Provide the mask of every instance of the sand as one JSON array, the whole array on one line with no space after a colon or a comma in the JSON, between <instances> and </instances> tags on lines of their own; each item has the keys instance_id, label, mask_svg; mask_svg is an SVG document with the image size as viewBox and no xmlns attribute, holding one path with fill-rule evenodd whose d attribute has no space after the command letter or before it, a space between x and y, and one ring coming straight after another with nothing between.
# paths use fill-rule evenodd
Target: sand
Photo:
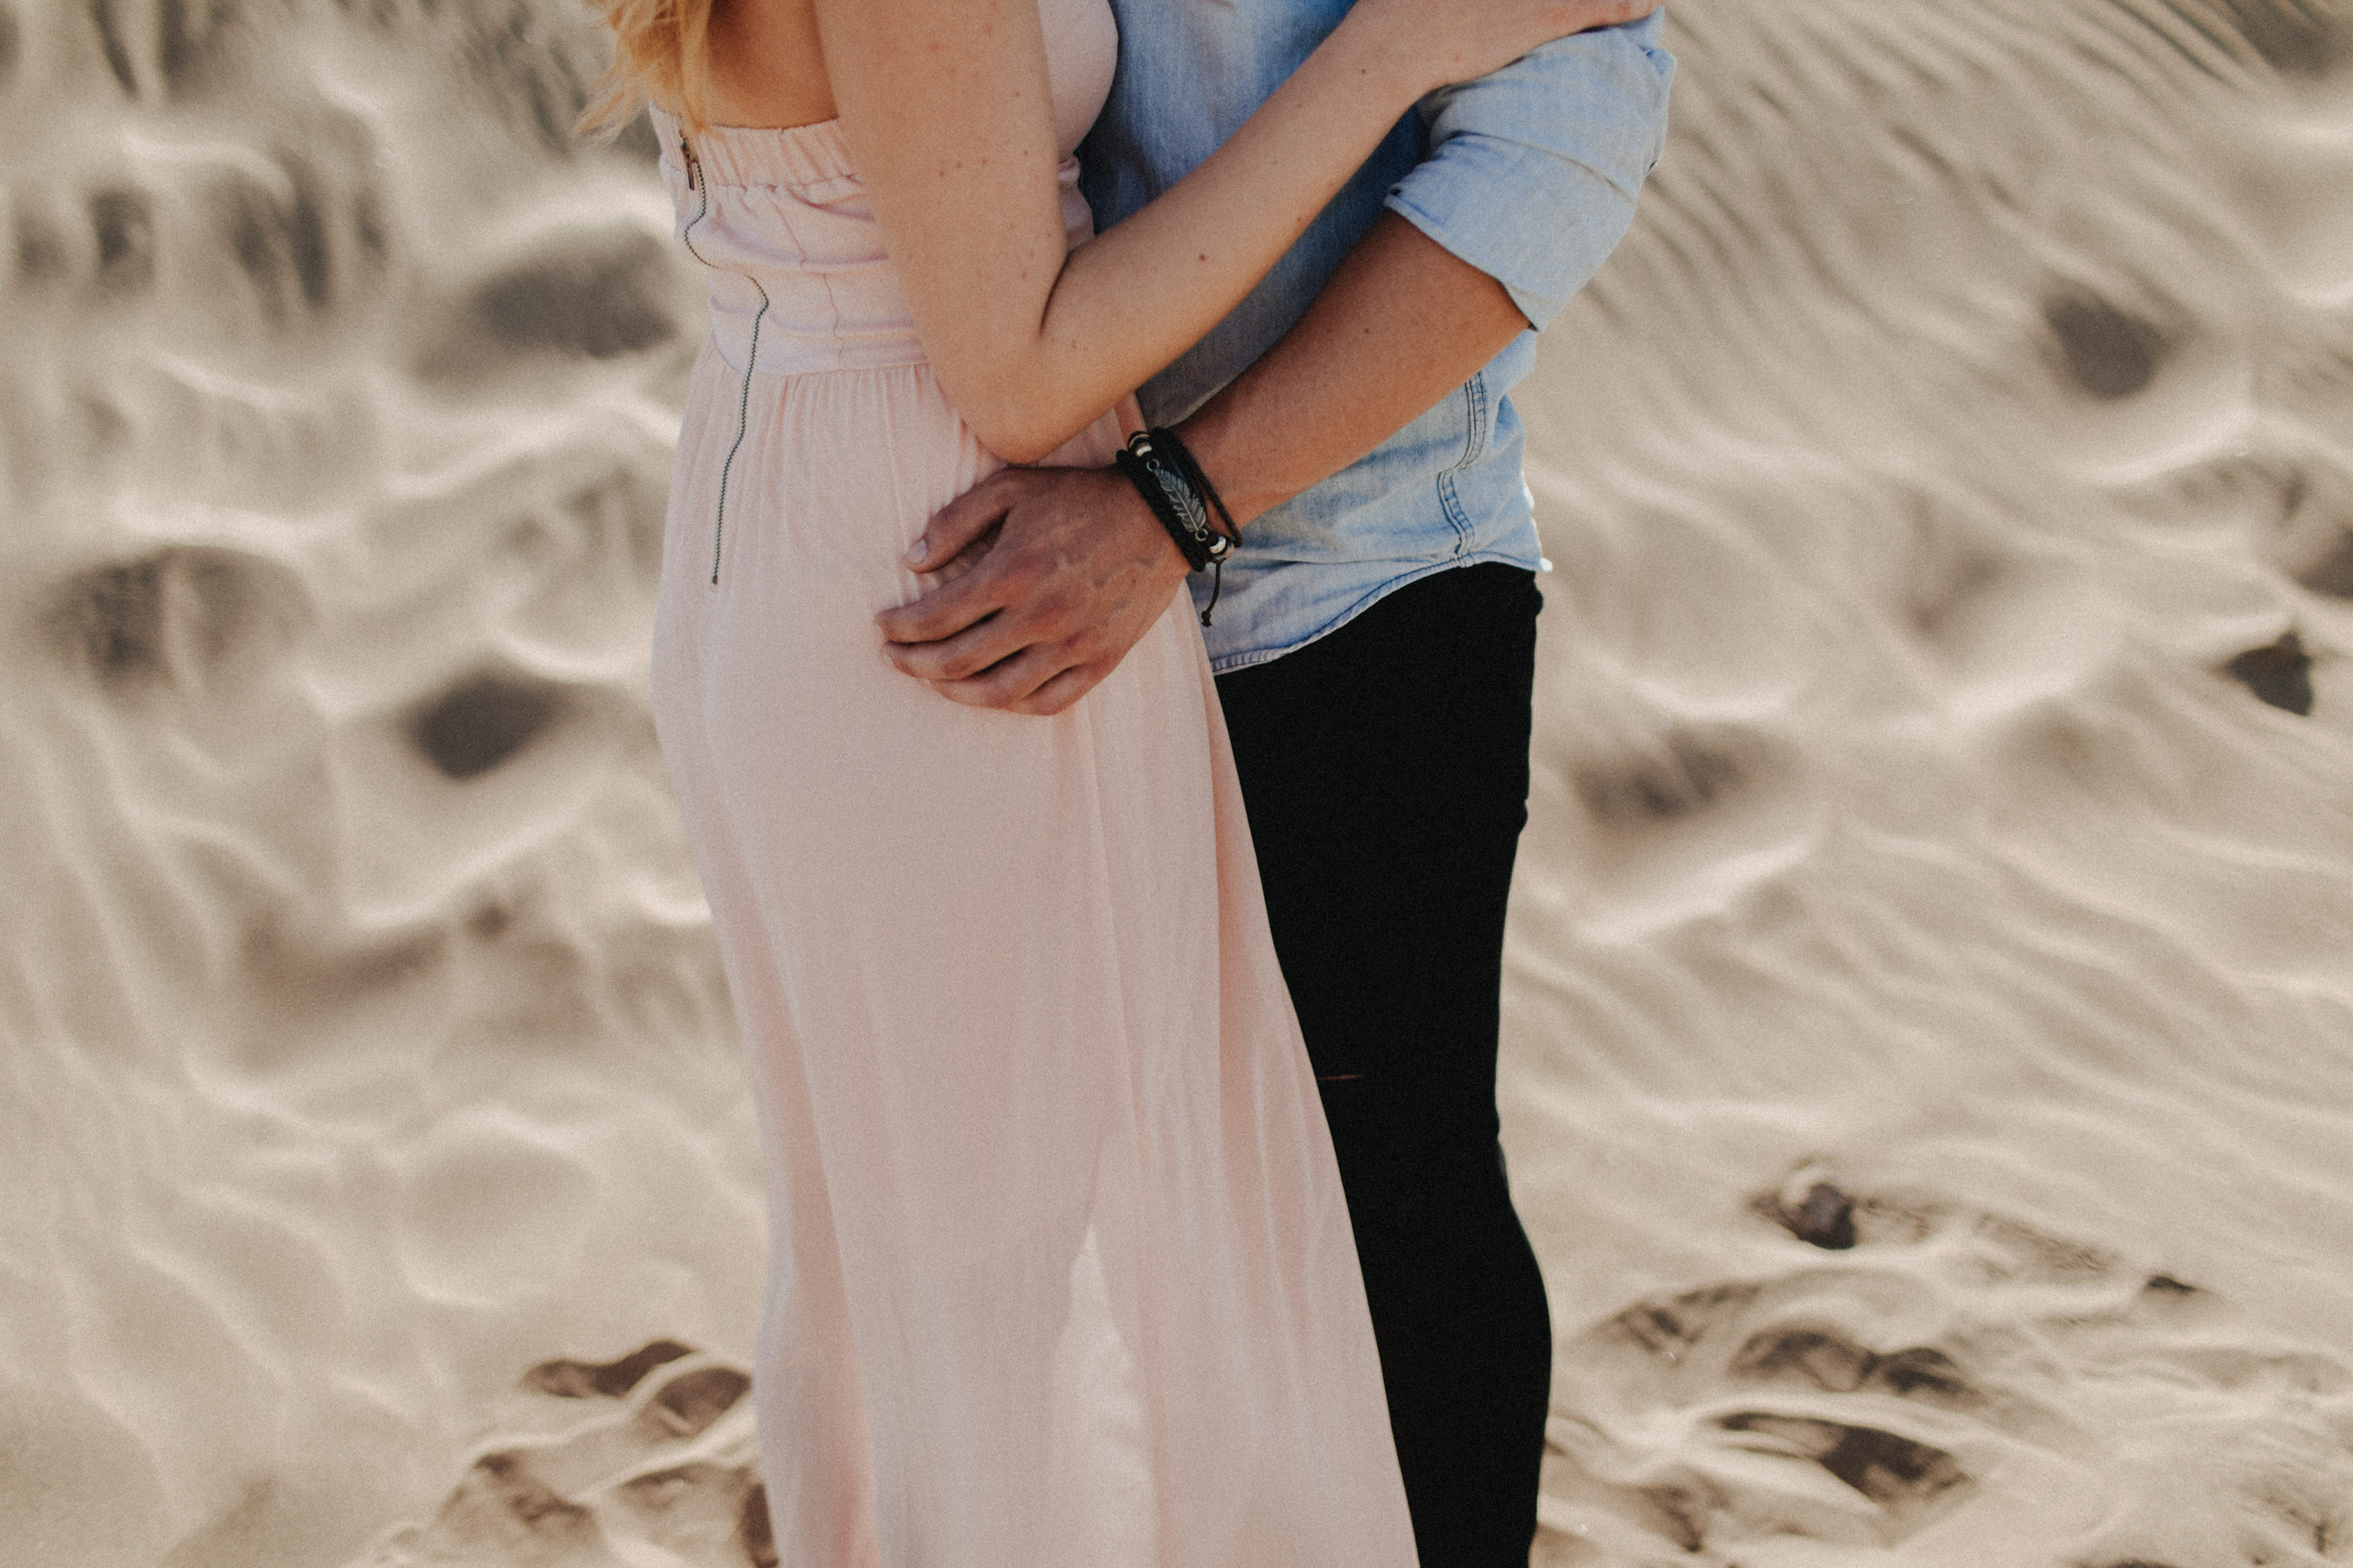
<instances>
[{"instance_id":1,"label":"sand","mask_svg":"<svg viewBox=\"0 0 2353 1568\"><path fill-rule=\"evenodd\" d=\"M1677 131L1632 238L1556 331L1522 399L1548 555L1535 789L1509 948L1504 1101L1513 1173L1551 1287L1559 1351L1539 1564L2224 1568L2353 1562L2353 12L2337 0L1679 0ZM0 1017L8 1078L0 1100L0 1561L95 1568L762 1563L744 1376L762 1262L755 1142L706 917L678 834L646 710L646 644L667 449L702 305L640 142L580 150L562 132L596 57L576 14L551 4L95 3L0 9Z\"/></svg>"}]
</instances>

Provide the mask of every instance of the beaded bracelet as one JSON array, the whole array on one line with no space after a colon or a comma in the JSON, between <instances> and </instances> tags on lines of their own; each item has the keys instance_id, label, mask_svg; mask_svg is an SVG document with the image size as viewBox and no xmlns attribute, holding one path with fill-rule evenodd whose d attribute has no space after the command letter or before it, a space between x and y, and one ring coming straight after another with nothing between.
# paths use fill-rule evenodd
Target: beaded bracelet
<instances>
[{"instance_id":1,"label":"beaded bracelet","mask_svg":"<svg viewBox=\"0 0 2353 1568\"><path fill-rule=\"evenodd\" d=\"M1229 529L1233 527L1230 515L1190 454L1171 431L1155 428L1137 432L1113 455L1116 467L1134 486L1177 547L1192 571L1211 570L1214 582L1209 605L1200 613L1201 625L1208 626L1221 589L1222 564L1234 550L1237 539L1211 525L1208 510L1213 506Z\"/></svg>"}]
</instances>

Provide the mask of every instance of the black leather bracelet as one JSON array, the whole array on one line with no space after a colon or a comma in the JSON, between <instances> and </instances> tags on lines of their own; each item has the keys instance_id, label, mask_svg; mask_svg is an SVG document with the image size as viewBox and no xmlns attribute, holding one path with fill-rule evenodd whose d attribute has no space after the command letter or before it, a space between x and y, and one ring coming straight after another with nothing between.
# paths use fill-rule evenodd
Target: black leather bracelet
<instances>
[{"instance_id":1,"label":"black leather bracelet","mask_svg":"<svg viewBox=\"0 0 2353 1568\"><path fill-rule=\"evenodd\" d=\"M1189 453L1180 459L1181 443L1166 450L1153 438L1158 432L1139 430L1114 456L1114 464L1132 483L1178 548L1192 571L1210 570L1214 579L1209 605L1201 612L1201 625L1208 626L1221 590L1222 563L1234 549L1234 540L1209 524L1209 502L1188 472Z\"/></svg>"},{"instance_id":2,"label":"black leather bracelet","mask_svg":"<svg viewBox=\"0 0 2353 1568\"><path fill-rule=\"evenodd\" d=\"M1162 478L1166 469L1124 447L1113 455L1117 468L1134 485L1193 570L1201 570L1209 563L1205 545L1187 526L1177 501L1170 496Z\"/></svg>"},{"instance_id":3,"label":"black leather bracelet","mask_svg":"<svg viewBox=\"0 0 2353 1568\"><path fill-rule=\"evenodd\" d=\"M1171 427L1152 427L1145 432L1156 448L1175 459L1187 479L1214 510L1233 547L1239 548L1240 530L1218 491L1187 447Z\"/></svg>"}]
</instances>

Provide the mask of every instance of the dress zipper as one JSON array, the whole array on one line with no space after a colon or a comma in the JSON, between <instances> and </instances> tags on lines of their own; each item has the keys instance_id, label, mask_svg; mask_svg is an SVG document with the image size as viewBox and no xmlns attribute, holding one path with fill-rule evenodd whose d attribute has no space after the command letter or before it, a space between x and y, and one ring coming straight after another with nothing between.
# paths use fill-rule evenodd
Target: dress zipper
<instances>
[{"instance_id":1,"label":"dress zipper","mask_svg":"<svg viewBox=\"0 0 2353 1568\"><path fill-rule=\"evenodd\" d=\"M713 539L713 560L711 583L718 584L723 556L725 505L733 462L744 443L748 428L748 406L751 380L756 362L760 331L771 300L756 278L744 274L760 298L760 306L754 318L740 399L738 430L723 466L717 499ZM701 191L702 203L695 217L681 231L681 242L693 258L709 268L712 264L696 249L691 237L692 230L709 216L711 202L709 184L688 138L681 133L680 149L689 191Z\"/></svg>"}]
</instances>

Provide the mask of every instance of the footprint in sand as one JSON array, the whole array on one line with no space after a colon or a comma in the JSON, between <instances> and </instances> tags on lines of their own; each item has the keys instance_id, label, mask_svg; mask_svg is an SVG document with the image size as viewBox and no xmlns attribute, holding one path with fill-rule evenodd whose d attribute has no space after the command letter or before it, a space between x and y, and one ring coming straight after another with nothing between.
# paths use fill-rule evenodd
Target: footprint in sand
<instances>
[{"instance_id":1,"label":"footprint in sand","mask_svg":"<svg viewBox=\"0 0 2353 1568\"><path fill-rule=\"evenodd\" d=\"M1678 723L1651 737L1609 752L1570 759L1562 771L1578 805L1575 838L1581 903L1577 921L1588 932L1625 936L1723 907L1803 857L1818 830L1821 803L1794 744L1768 730L1733 723Z\"/></svg>"},{"instance_id":2,"label":"footprint in sand","mask_svg":"<svg viewBox=\"0 0 2353 1568\"><path fill-rule=\"evenodd\" d=\"M2290 631L2273 643L2238 655L2226 664L2223 671L2268 705L2302 716L2311 715L2316 699L2310 672L2314 662L2297 632Z\"/></svg>"},{"instance_id":3,"label":"footprint in sand","mask_svg":"<svg viewBox=\"0 0 2353 1568\"><path fill-rule=\"evenodd\" d=\"M418 751L447 778L462 783L492 770L525 746L564 711L565 693L560 686L503 671L489 670L461 679L423 705L409 722L410 736Z\"/></svg>"},{"instance_id":4,"label":"footprint in sand","mask_svg":"<svg viewBox=\"0 0 2353 1568\"><path fill-rule=\"evenodd\" d=\"M530 1394L586 1404L583 1417L553 1437L486 1445L428 1524L398 1529L351 1566L357 1568L610 1568L655 1562L684 1568L774 1568L777 1562L757 1467L746 1371L665 1339L607 1363L559 1360L541 1363L523 1374L522 1386Z\"/></svg>"},{"instance_id":5,"label":"footprint in sand","mask_svg":"<svg viewBox=\"0 0 2353 1568\"><path fill-rule=\"evenodd\" d=\"M1854 1195L1826 1167L1809 1165L1755 1203L1755 1216L1801 1242L1779 1274L1717 1282L1639 1302L1569 1341L1557 1369L1536 1568L1607 1564L1745 1568L1871 1563L1957 1568L2229 1568L2353 1563L2353 1357L2267 1340L2211 1293L2016 1220L1948 1202Z\"/></svg>"},{"instance_id":6,"label":"footprint in sand","mask_svg":"<svg viewBox=\"0 0 2353 1568\"><path fill-rule=\"evenodd\" d=\"M252 667L282 658L284 642L309 614L299 585L285 570L252 555L212 547L173 545L132 558L93 565L74 575L53 594L47 617L51 644L62 663L82 668L116 699L164 689L192 695L252 677Z\"/></svg>"},{"instance_id":7,"label":"footprint in sand","mask_svg":"<svg viewBox=\"0 0 2353 1568\"><path fill-rule=\"evenodd\" d=\"M417 371L427 382L471 384L497 374L533 370L542 358L603 361L655 348L677 336L692 301L681 299L674 259L663 241L637 226L557 232L533 237L538 250L496 263L437 306L440 323L422 330Z\"/></svg>"},{"instance_id":8,"label":"footprint in sand","mask_svg":"<svg viewBox=\"0 0 2353 1568\"><path fill-rule=\"evenodd\" d=\"M2100 401L2117 401L2147 390L2176 347L2174 335L2142 317L2124 310L2094 291L2070 289L2055 292L2043 305L2043 319L2061 354L2066 374L2084 392Z\"/></svg>"}]
</instances>

